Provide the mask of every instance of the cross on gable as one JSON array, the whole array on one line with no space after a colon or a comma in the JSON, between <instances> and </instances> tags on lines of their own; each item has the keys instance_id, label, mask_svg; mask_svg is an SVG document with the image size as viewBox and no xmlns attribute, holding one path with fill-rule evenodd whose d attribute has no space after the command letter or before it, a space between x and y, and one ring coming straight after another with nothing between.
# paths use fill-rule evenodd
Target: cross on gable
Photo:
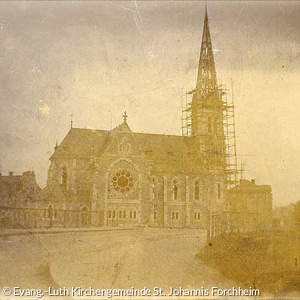
<instances>
[{"instance_id":1,"label":"cross on gable","mask_svg":"<svg viewBox=\"0 0 300 300\"><path fill-rule=\"evenodd\" d=\"M71 128L73 128L73 116L74 118L73 112L70 116L71 120L70 118Z\"/></svg>"},{"instance_id":2,"label":"cross on gable","mask_svg":"<svg viewBox=\"0 0 300 300\"><path fill-rule=\"evenodd\" d=\"M126 111L125 111L123 116L124 122L125 123L127 123L127 120L128 116Z\"/></svg>"}]
</instances>

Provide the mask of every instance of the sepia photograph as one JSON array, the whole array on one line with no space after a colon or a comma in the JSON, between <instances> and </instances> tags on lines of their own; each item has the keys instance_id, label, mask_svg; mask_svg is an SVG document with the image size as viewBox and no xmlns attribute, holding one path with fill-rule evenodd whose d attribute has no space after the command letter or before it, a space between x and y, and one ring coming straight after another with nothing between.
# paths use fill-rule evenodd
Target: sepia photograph
<instances>
[{"instance_id":1,"label":"sepia photograph","mask_svg":"<svg viewBox=\"0 0 300 300\"><path fill-rule=\"evenodd\" d=\"M161 1L41 0L2 1L0 8L0 299L167 299L300 299L300 1Z\"/></svg>"}]
</instances>

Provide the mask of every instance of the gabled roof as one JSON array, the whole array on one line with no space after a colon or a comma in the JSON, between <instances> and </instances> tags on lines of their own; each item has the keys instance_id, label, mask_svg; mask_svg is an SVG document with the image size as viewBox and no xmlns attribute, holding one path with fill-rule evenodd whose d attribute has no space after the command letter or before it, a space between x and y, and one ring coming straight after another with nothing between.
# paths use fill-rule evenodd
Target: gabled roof
<instances>
[{"instance_id":1,"label":"gabled roof","mask_svg":"<svg viewBox=\"0 0 300 300\"><path fill-rule=\"evenodd\" d=\"M65 137L62 142L56 149L54 153L51 157L50 160L56 156L60 155L65 156L80 156L82 157L91 155L91 152L97 153L102 149L104 144L109 138L111 131L101 130L88 129L76 128L71 128Z\"/></svg>"},{"instance_id":2,"label":"gabled roof","mask_svg":"<svg viewBox=\"0 0 300 300\"><path fill-rule=\"evenodd\" d=\"M152 161L152 165L158 167L159 171L166 171L171 168L174 170L174 167L178 171L183 170L191 172L196 168L202 167L202 158L199 152L195 138L175 135L154 134L142 133L135 133L131 131L127 124L123 123L111 131L90 129L72 128L70 130L60 145L56 147L56 150L49 160L52 160L59 156L74 158L88 158L94 155L99 156L101 155L115 134L121 133L128 134L132 134L136 142L143 152L147 161Z\"/></svg>"}]
</instances>

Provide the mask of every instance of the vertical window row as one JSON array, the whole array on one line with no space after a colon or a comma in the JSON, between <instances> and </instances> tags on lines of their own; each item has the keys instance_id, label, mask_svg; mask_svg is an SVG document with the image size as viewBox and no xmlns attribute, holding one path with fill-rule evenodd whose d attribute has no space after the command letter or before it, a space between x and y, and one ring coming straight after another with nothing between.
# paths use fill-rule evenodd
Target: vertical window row
<instances>
[{"instance_id":1,"label":"vertical window row","mask_svg":"<svg viewBox=\"0 0 300 300\"><path fill-rule=\"evenodd\" d=\"M174 219L178 220L179 218L179 213L177 212L172 212L172 219Z\"/></svg>"},{"instance_id":2,"label":"vertical window row","mask_svg":"<svg viewBox=\"0 0 300 300\"><path fill-rule=\"evenodd\" d=\"M108 219L116 219L116 218L118 214L118 219L126 219L128 215L127 212L128 211L123 210L125 211L120 211L117 213L114 209L113 211L109 210L108 213ZM129 213L129 219L137 219L137 212L134 210L130 210Z\"/></svg>"},{"instance_id":3,"label":"vertical window row","mask_svg":"<svg viewBox=\"0 0 300 300\"><path fill-rule=\"evenodd\" d=\"M201 219L201 215L200 212L194 212L194 220L200 220Z\"/></svg>"}]
</instances>

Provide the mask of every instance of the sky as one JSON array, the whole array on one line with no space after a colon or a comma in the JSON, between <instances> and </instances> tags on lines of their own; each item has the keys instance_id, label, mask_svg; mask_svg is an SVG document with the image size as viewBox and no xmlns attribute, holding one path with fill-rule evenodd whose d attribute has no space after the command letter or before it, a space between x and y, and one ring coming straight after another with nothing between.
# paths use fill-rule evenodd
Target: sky
<instances>
[{"instance_id":1,"label":"sky","mask_svg":"<svg viewBox=\"0 0 300 300\"><path fill-rule=\"evenodd\" d=\"M0 1L0 170L4 176L11 170L17 174L34 169L39 186L45 187L50 156L57 140L60 143L70 128L70 118L73 114L74 127L102 129L111 129L121 123L123 112L127 110L129 125L132 131L181 135L181 113L182 95L195 87L204 16L205 1L99 1L16 1L10 2ZM256 179L257 184L268 184L272 186L274 206L286 205L300 200L300 160L298 152L300 148L300 47L300 1L207 1L210 28L219 83L226 85L228 89L228 97L231 97L231 82L233 82L236 122L238 160L244 164L243 179Z\"/></svg>"}]
</instances>

